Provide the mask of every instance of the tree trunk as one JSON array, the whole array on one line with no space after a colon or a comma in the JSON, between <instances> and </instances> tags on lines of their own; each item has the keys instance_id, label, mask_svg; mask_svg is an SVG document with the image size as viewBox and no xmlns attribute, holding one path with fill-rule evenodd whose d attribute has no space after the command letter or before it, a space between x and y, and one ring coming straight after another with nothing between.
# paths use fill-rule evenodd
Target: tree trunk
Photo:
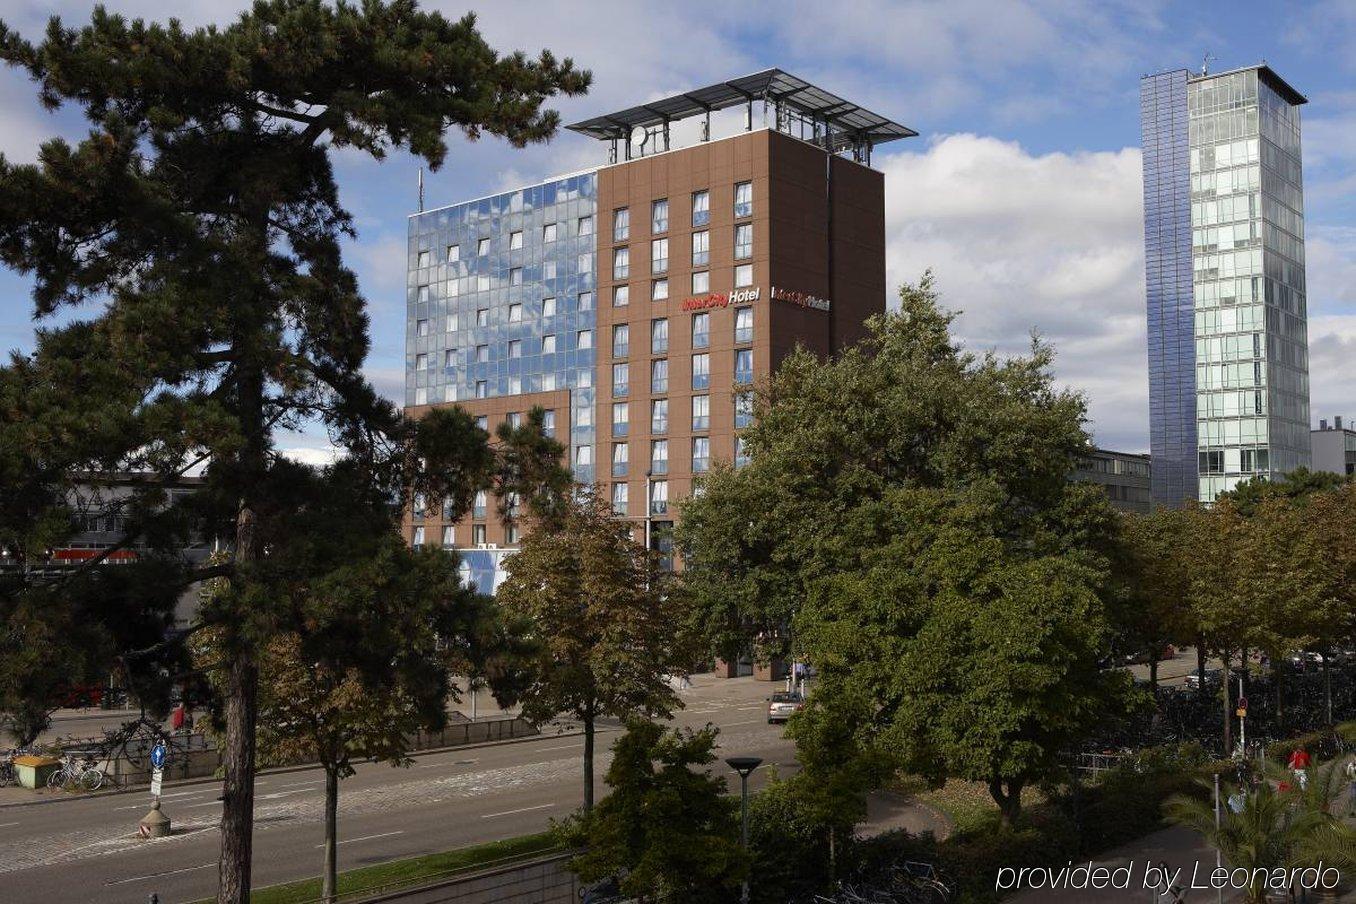
<instances>
[{"instance_id":1,"label":"tree trunk","mask_svg":"<svg viewBox=\"0 0 1356 904\"><path fill-rule=\"evenodd\" d=\"M1156 692L1158 688L1159 656L1156 651L1150 654L1149 671L1149 678L1151 691Z\"/></svg>"},{"instance_id":2,"label":"tree trunk","mask_svg":"<svg viewBox=\"0 0 1356 904\"><path fill-rule=\"evenodd\" d=\"M1233 747L1233 733L1232 728L1233 712L1231 707L1230 688L1230 653L1226 650L1221 651L1222 673L1223 725L1223 735L1224 747L1223 754L1226 759L1232 755Z\"/></svg>"},{"instance_id":3,"label":"tree trunk","mask_svg":"<svg viewBox=\"0 0 1356 904\"><path fill-rule=\"evenodd\" d=\"M224 699L226 729L223 762L223 802L221 822L221 851L219 863L219 879L218 904L247 904L251 886L252 832L254 794L255 750L255 723L257 711L258 669L249 651L240 650L235 652L230 662Z\"/></svg>"},{"instance_id":4,"label":"tree trunk","mask_svg":"<svg viewBox=\"0 0 1356 904\"><path fill-rule=\"evenodd\" d=\"M1331 684L1330 661L1328 653L1324 652L1322 658L1324 674L1325 689L1326 723L1330 729L1333 725L1332 690Z\"/></svg>"},{"instance_id":5,"label":"tree trunk","mask_svg":"<svg viewBox=\"0 0 1356 904\"><path fill-rule=\"evenodd\" d=\"M1002 779L994 778L989 781L989 789L992 797L999 807L1000 815L1000 826L1005 829L1010 829L1014 827L1020 815L1021 807L1021 793L1023 786L1023 782L1019 780L1009 780L1005 791Z\"/></svg>"},{"instance_id":6,"label":"tree trunk","mask_svg":"<svg viewBox=\"0 0 1356 904\"><path fill-rule=\"evenodd\" d=\"M1204 636L1199 634L1196 639L1197 671L1199 684L1198 689L1198 693L1204 693L1206 688L1206 665L1207 657Z\"/></svg>"},{"instance_id":7,"label":"tree trunk","mask_svg":"<svg viewBox=\"0 0 1356 904\"><path fill-rule=\"evenodd\" d=\"M1275 690L1276 712L1276 722L1277 730L1283 730L1285 726L1284 712L1283 683L1285 672L1286 658L1282 656L1273 661L1273 682Z\"/></svg>"},{"instance_id":8,"label":"tree trunk","mask_svg":"<svg viewBox=\"0 0 1356 904\"><path fill-rule=\"evenodd\" d=\"M595 730L594 717L591 711L584 718L584 744L583 767L584 791L584 814L590 814L594 803L594 740Z\"/></svg>"},{"instance_id":9,"label":"tree trunk","mask_svg":"<svg viewBox=\"0 0 1356 904\"><path fill-rule=\"evenodd\" d=\"M322 899L325 904L334 904L337 892L337 810L339 777L337 768L330 764L326 764L324 818L324 863L322 881Z\"/></svg>"}]
</instances>

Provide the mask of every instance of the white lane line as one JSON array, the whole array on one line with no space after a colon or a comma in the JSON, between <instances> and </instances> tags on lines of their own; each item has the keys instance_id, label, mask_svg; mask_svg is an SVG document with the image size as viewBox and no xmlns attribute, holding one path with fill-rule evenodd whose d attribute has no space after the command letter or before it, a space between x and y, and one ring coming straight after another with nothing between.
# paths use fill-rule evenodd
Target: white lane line
<instances>
[{"instance_id":1,"label":"white lane line","mask_svg":"<svg viewBox=\"0 0 1356 904\"><path fill-rule=\"evenodd\" d=\"M11 822L9 823L0 824L0 828L3 828L17 826L21 823L17 822Z\"/></svg>"},{"instance_id":2,"label":"white lane line","mask_svg":"<svg viewBox=\"0 0 1356 904\"><path fill-rule=\"evenodd\" d=\"M459 760L451 762L439 762L423 764L419 764L415 767L420 769L451 767L467 765L475 765L480 761L476 759L470 760Z\"/></svg>"},{"instance_id":3,"label":"white lane line","mask_svg":"<svg viewBox=\"0 0 1356 904\"><path fill-rule=\"evenodd\" d=\"M278 787L297 787L311 785L317 785L322 784L324 780L321 780L312 780L297 782L283 783Z\"/></svg>"},{"instance_id":4,"label":"white lane line","mask_svg":"<svg viewBox=\"0 0 1356 904\"><path fill-rule=\"evenodd\" d=\"M543 752L556 750L569 749L582 745L583 741L562 745L543 748L537 748L538 752Z\"/></svg>"},{"instance_id":5,"label":"white lane line","mask_svg":"<svg viewBox=\"0 0 1356 904\"><path fill-rule=\"evenodd\" d=\"M517 814L541 809L554 807L556 805L550 803L490 814L484 814L480 817L485 819Z\"/></svg>"},{"instance_id":6,"label":"white lane line","mask_svg":"<svg viewBox=\"0 0 1356 904\"><path fill-rule=\"evenodd\" d=\"M761 719L756 719L752 720L748 720L722 723L719 727L723 728L728 727L749 724L755 724L762 721Z\"/></svg>"},{"instance_id":7,"label":"white lane line","mask_svg":"<svg viewBox=\"0 0 1356 904\"><path fill-rule=\"evenodd\" d=\"M404 834L404 830L398 830L389 832L364 836L348 839L339 840L336 844L340 845ZM317 848L324 848L323 843L314 846Z\"/></svg>"},{"instance_id":8,"label":"white lane line","mask_svg":"<svg viewBox=\"0 0 1356 904\"><path fill-rule=\"evenodd\" d=\"M109 881L105 882L105 887L131 883L213 867L218 865L217 860L197 866L180 868L141 876Z\"/></svg>"},{"instance_id":9,"label":"white lane line","mask_svg":"<svg viewBox=\"0 0 1356 904\"><path fill-rule=\"evenodd\" d=\"M199 808L203 807L220 806L222 802L218 800L189 805L183 808L186 809Z\"/></svg>"}]
</instances>

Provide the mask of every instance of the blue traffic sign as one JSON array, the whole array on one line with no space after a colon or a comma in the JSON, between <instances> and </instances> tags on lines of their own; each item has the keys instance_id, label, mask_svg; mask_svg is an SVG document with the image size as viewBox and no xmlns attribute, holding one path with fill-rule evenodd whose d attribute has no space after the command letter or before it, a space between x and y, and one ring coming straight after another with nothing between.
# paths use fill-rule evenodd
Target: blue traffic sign
<instances>
[{"instance_id":1,"label":"blue traffic sign","mask_svg":"<svg viewBox=\"0 0 1356 904\"><path fill-rule=\"evenodd\" d=\"M164 742L158 742L153 748L150 754L151 765L156 769L160 769L164 766L167 756L167 750Z\"/></svg>"}]
</instances>

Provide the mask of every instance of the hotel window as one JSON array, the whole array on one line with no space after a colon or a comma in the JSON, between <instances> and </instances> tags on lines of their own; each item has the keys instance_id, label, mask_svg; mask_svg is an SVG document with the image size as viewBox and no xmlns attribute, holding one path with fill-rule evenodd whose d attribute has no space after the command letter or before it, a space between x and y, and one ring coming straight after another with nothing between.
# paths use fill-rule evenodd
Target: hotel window
<instances>
[{"instance_id":1,"label":"hotel window","mask_svg":"<svg viewBox=\"0 0 1356 904\"><path fill-rule=\"evenodd\" d=\"M523 318L523 305L519 303L509 304L508 313L508 319L510 323L521 322Z\"/></svg>"},{"instance_id":2,"label":"hotel window","mask_svg":"<svg viewBox=\"0 0 1356 904\"><path fill-rule=\"evenodd\" d=\"M613 288L613 307L621 307L629 305L629 285L620 285Z\"/></svg>"},{"instance_id":3,"label":"hotel window","mask_svg":"<svg viewBox=\"0 0 1356 904\"><path fill-rule=\"evenodd\" d=\"M626 357L629 353L629 324L619 324L613 326L612 347L612 353L614 357Z\"/></svg>"},{"instance_id":4,"label":"hotel window","mask_svg":"<svg viewBox=\"0 0 1356 904\"><path fill-rule=\"evenodd\" d=\"M700 473L709 470L710 460L710 439L706 437L695 437L692 441L692 473Z\"/></svg>"},{"instance_id":5,"label":"hotel window","mask_svg":"<svg viewBox=\"0 0 1356 904\"><path fill-rule=\"evenodd\" d=\"M506 423L510 429L517 429L521 426L522 420L521 412L515 412L509 412L506 417Z\"/></svg>"},{"instance_id":6,"label":"hotel window","mask_svg":"<svg viewBox=\"0 0 1356 904\"><path fill-rule=\"evenodd\" d=\"M629 248L625 247L621 247L613 249L613 275L614 279L626 279L629 275Z\"/></svg>"},{"instance_id":7,"label":"hotel window","mask_svg":"<svg viewBox=\"0 0 1356 904\"><path fill-rule=\"evenodd\" d=\"M425 353L420 353L415 355L415 370L424 370L428 368L428 364L429 356Z\"/></svg>"},{"instance_id":8,"label":"hotel window","mask_svg":"<svg viewBox=\"0 0 1356 904\"><path fill-rule=\"evenodd\" d=\"M575 455L575 465L581 467L590 467L592 464L592 446L576 446Z\"/></svg>"},{"instance_id":9,"label":"hotel window","mask_svg":"<svg viewBox=\"0 0 1356 904\"><path fill-rule=\"evenodd\" d=\"M460 257L460 252L459 245L455 244L447 245L446 254L446 259L447 263L455 263L459 261Z\"/></svg>"},{"instance_id":10,"label":"hotel window","mask_svg":"<svg viewBox=\"0 0 1356 904\"><path fill-rule=\"evenodd\" d=\"M669 335L667 318L652 319L651 336L651 354L662 354L667 352Z\"/></svg>"},{"instance_id":11,"label":"hotel window","mask_svg":"<svg viewBox=\"0 0 1356 904\"><path fill-rule=\"evenodd\" d=\"M742 437L736 437L735 442L735 451L734 466L736 469L744 467L748 465L750 461L750 457L746 440Z\"/></svg>"},{"instance_id":12,"label":"hotel window","mask_svg":"<svg viewBox=\"0 0 1356 904\"><path fill-rule=\"evenodd\" d=\"M477 252L478 256L485 256L489 254L490 248L490 238L482 238L478 240L477 247Z\"/></svg>"},{"instance_id":13,"label":"hotel window","mask_svg":"<svg viewBox=\"0 0 1356 904\"><path fill-rule=\"evenodd\" d=\"M557 231L556 223L552 223L543 225L543 243L551 243L556 241Z\"/></svg>"},{"instance_id":14,"label":"hotel window","mask_svg":"<svg viewBox=\"0 0 1356 904\"><path fill-rule=\"evenodd\" d=\"M667 199L661 199L653 202L652 207L652 233L657 234L667 232L668 226L669 208Z\"/></svg>"},{"instance_id":15,"label":"hotel window","mask_svg":"<svg viewBox=\"0 0 1356 904\"><path fill-rule=\"evenodd\" d=\"M614 224L613 235L614 241L626 241L629 237L629 208L621 208L614 211Z\"/></svg>"},{"instance_id":16,"label":"hotel window","mask_svg":"<svg viewBox=\"0 0 1356 904\"><path fill-rule=\"evenodd\" d=\"M553 437L555 433L556 415L554 410L546 410L543 414L543 434L549 437Z\"/></svg>"},{"instance_id":17,"label":"hotel window","mask_svg":"<svg viewBox=\"0 0 1356 904\"><path fill-rule=\"evenodd\" d=\"M612 476L626 476L628 472L629 462L629 445L625 442L614 443L612 449Z\"/></svg>"},{"instance_id":18,"label":"hotel window","mask_svg":"<svg viewBox=\"0 0 1356 904\"><path fill-rule=\"evenodd\" d=\"M652 287L652 301L659 301L668 299L669 295L669 283L667 278L653 280Z\"/></svg>"},{"instance_id":19,"label":"hotel window","mask_svg":"<svg viewBox=\"0 0 1356 904\"><path fill-rule=\"evenodd\" d=\"M753 382L754 372L753 349L740 349L735 351L734 381L738 384L748 384Z\"/></svg>"},{"instance_id":20,"label":"hotel window","mask_svg":"<svg viewBox=\"0 0 1356 904\"><path fill-rule=\"evenodd\" d=\"M453 501L450 497L444 499L441 506L442 512L442 520L447 521L451 521L456 520L456 513L454 509L454 505Z\"/></svg>"},{"instance_id":21,"label":"hotel window","mask_svg":"<svg viewBox=\"0 0 1356 904\"><path fill-rule=\"evenodd\" d=\"M588 349L592 348L592 330L579 330L576 335L576 349Z\"/></svg>"},{"instance_id":22,"label":"hotel window","mask_svg":"<svg viewBox=\"0 0 1356 904\"><path fill-rule=\"evenodd\" d=\"M626 397L629 393L629 365L625 363L614 364L612 368L612 393L614 397Z\"/></svg>"},{"instance_id":23,"label":"hotel window","mask_svg":"<svg viewBox=\"0 0 1356 904\"><path fill-rule=\"evenodd\" d=\"M508 342L508 357L511 359L521 358L522 354L522 341L515 339Z\"/></svg>"},{"instance_id":24,"label":"hotel window","mask_svg":"<svg viewBox=\"0 0 1356 904\"><path fill-rule=\"evenodd\" d=\"M477 345L475 353L477 363L488 363L489 359L489 345Z\"/></svg>"},{"instance_id":25,"label":"hotel window","mask_svg":"<svg viewBox=\"0 0 1356 904\"><path fill-rule=\"evenodd\" d=\"M460 281L456 279L448 279L445 284L445 294L449 297L458 297L460 293Z\"/></svg>"},{"instance_id":26,"label":"hotel window","mask_svg":"<svg viewBox=\"0 0 1356 904\"><path fill-rule=\"evenodd\" d=\"M668 268L668 238L654 239L651 244L652 248L652 273L659 274L666 272Z\"/></svg>"},{"instance_id":27,"label":"hotel window","mask_svg":"<svg viewBox=\"0 0 1356 904\"><path fill-rule=\"evenodd\" d=\"M455 367L457 350L455 349L447 349L444 353L444 367L450 368Z\"/></svg>"},{"instance_id":28,"label":"hotel window","mask_svg":"<svg viewBox=\"0 0 1356 904\"><path fill-rule=\"evenodd\" d=\"M449 549L455 545L455 530L453 525L444 525L442 529L442 546Z\"/></svg>"},{"instance_id":29,"label":"hotel window","mask_svg":"<svg viewBox=\"0 0 1356 904\"><path fill-rule=\"evenodd\" d=\"M431 265L431 252L427 250L422 250L418 252L417 259L417 268L425 268Z\"/></svg>"},{"instance_id":30,"label":"hotel window","mask_svg":"<svg viewBox=\"0 0 1356 904\"><path fill-rule=\"evenodd\" d=\"M668 471L668 440L653 440L651 446L650 469L653 474L666 474Z\"/></svg>"},{"instance_id":31,"label":"hotel window","mask_svg":"<svg viewBox=\"0 0 1356 904\"><path fill-rule=\"evenodd\" d=\"M691 383L691 389L708 389L710 385L710 355L706 353L692 354L691 361L692 366Z\"/></svg>"},{"instance_id":32,"label":"hotel window","mask_svg":"<svg viewBox=\"0 0 1356 904\"><path fill-rule=\"evenodd\" d=\"M486 517L488 496L486 490L479 490L475 493L473 502L472 515L474 519L483 519Z\"/></svg>"},{"instance_id":33,"label":"hotel window","mask_svg":"<svg viewBox=\"0 0 1356 904\"><path fill-rule=\"evenodd\" d=\"M585 368L576 372L577 388L588 388L592 386L593 372L591 368Z\"/></svg>"},{"instance_id":34,"label":"hotel window","mask_svg":"<svg viewBox=\"0 0 1356 904\"><path fill-rule=\"evenodd\" d=\"M701 271L692 273L691 279L692 293L695 295L702 295L710 292L709 283L709 272L705 271Z\"/></svg>"},{"instance_id":35,"label":"hotel window","mask_svg":"<svg viewBox=\"0 0 1356 904\"><path fill-rule=\"evenodd\" d=\"M591 427L593 424L593 409L592 405L586 405L577 409L576 413L575 422L575 427Z\"/></svg>"},{"instance_id":36,"label":"hotel window","mask_svg":"<svg viewBox=\"0 0 1356 904\"><path fill-rule=\"evenodd\" d=\"M542 265L542 280L552 280L556 278L557 274L557 262L553 260L545 260Z\"/></svg>"},{"instance_id":37,"label":"hotel window","mask_svg":"<svg viewBox=\"0 0 1356 904\"><path fill-rule=\"evenodd\" d=\"M413 536L412 545L417 547L425 544L425 528L422 526L416 526L413 530Z\"/></svg>"},{"instance_id":38,"label":"hotel window","mask_svg":"<svg viewBox=\"0 0 1356 904\"><path fill-rule=\"evenodd\" d=\"M667 512L668 500L668 480L656 480L651 482L649 503L651 514L663 514Z\"/></svg>"},{"instance_id":39,"label":"hotel window","mask_svg":"<svg viewBox=\"0 0 1356 904\"><path fill-rule=\"evenodd\" d=\"M523 390L523 385L521 376L508 376L508 393L512 395L522 394Z\"/></svg>"},{"instance_id":40,"label":"hotel window","mask_svg":"<svg viewBox=\"0 0 1356 904\"><path fill-rule=\"evenodd\" d=\"M753 393L745 391L736 394L734 398L735 428L742 428L751 425L753 421Z\"/></svg>"},{"instance_id":41,"label":"hotel window","mask_svg":"<svg viewBox=\"0 0 1356 904\"><path fill-rule=\"evenodd\" d=\"M484 380L478 380L475 385L475 397L479 399L483 399L488 397L488 383Z\"/></svg>"},{"instance_id":42,"label":"hotel window","mask_svg":"<svg viewBox=\"0 0 1356 904\"><path fill-rule=\"evenodd\" d=\"M584 253L577 256L576 272L582 275L591 273L593 266L593 257L592 253Z\"/></svg>"},{"instance_id":43,"label":"hotel window","mask_svg":"<svg viewBox=\"0 0 1356 904\"><path fill-rule=\"evenodd\" d=\"M667 432L668 418L668 399L658 399L651 402L651 433L656 434L662 434Z\"/></svg>"},{"instance_id":44,"label":"hotel window","mask_svg":"<svg viewBox=\"0 0 1356 904\"><path fill-rule=\"evenodd\" d=\"M734 200L734 217L739 218L751 216L753 211L752 182L740 182L735 185Z\"/></svg>"},{"instance_id":45,"label":"hotel window","mask_svg":"<svg viewBox=\"0 0 1356 904\"><path fill-rule=\"evenodd\" d=\"M542 306L542 317L554 316L557 312L557 301L555 297L548 297L543 299Z\"/></svg>"},{"instance_id":46,"label":"hotel window","mask_svg":"<svg viewBox=\"0 0 1356 904\"><path fill-rule=\"evenodd\" d=\"M703 312L692 315L692 348L705 348L709 346L710 334L710 313Z\"/></svg>"},{"instance_id":47,"label":"hotel window","mask_svg":"<svg viewBox=\"0 0 1356 904\"><path fill-rule=\"evenodd\" d=\"M415 494L412 503L412 518L416 520L423 520L428 509L426 497L422 494Z\"/></svg>"},{"instance_id":48,"label":"hotel window","mask_svg":"<svg viewBox=\"0 0 1356 904\"><path fill-rule=\"evenodd\" d=\"M556 352L557 348L557 338L555 334L548 334L542 337L542 354L552 354Z\"/></svg>"},{"instance_id":49,"label":"hotel window","mask_svg":"<svg viewBox=\"0 0 1356 904\"><path fill-rule=\"evenodd\" d=\"M456 332L458 327L458 319L456 314L450 314L447 316L446 327L448 332Z\"/></svg>"},{"instance_id":50,"label":"hotel window","mask_svg":"<svg viewBox=\"0 0 1356 904\"><path fill-rule=\"evenodd\" d=\"M523 268L511 268L509 271L509 286L521 286L523 283Z\"/></svg>"},{"instance_id":51,"label":"hotel window","mask_svg":"<svg viewBox=\"0 0 1356 904\"><path fill-rule=\"evenodd\" d=\"M476 312L476 327L483 327L488 326L489 318L489 309L478 309Z\"/></svg>"},{"instance_id":52,"label":"hotel window","mask_svg":"<svg viewBox=\"0 0 1356 904\"><path fill-rule=\"evenodd\" d=\"M740 288L747 287L752 285L754 280L753 275L753 264L737 265L734 269L734 288Z\"/></svg>"},{"instance_id":53,"label":"hotel window","mask_svg":"<svg viewBox=\"0 0 1356 904\"><path fill-rule=\"evenodd\" d=\"M510 250L517 250L523 248L523 233L520 231L510 232L509 245Z\"/></svg>"},{"instance_id":54,"label":"hotel window","mask_svg":"<svg viewBox=\"0 0 1356 904\"><path fill-rule=\"evenodd\" d=\"M703 230L692 233L691 239L692 245L692 263L694 267L706 266L709 262L709 241L710 235L709 231Z\"/></svg>"},{"instance_id":55,"label":"hotel window","mask_svg":"<svg viewBox=\"0 0 1356 904\"><path fill-rule=\"evenodd\" d=\"M556 375L553 371L541 374L541 382L539 391L545 392L554 391L556 388Z\"/></svg>"},{"instance_id":56,"label":"hotel window","mask_svg":"<svg viewBox=\"0 0 1356 904\"><path fill-rule=\"evenodd\" d=\"M482 524L474 524L472 527L472 541L474 545L482 546L487 544L487 536L486 525Z\"/></svg>"},{"instance_id":57,"label":"hotel window","mask_svg":"<svg viewBox=\"0 0 1356 904\"><path fill-rule=\"evenodd\" d=\"M693 193L692 198L692 223L693 227L704 226L709 223L709 192L704 190Z\"/></svg>"},{"instance_id":58,"label":"hotel window","mask_svg":"<svg viewBox=\"0 0 1356 904\"><path fill-rule=\"evenodd\" d=\"M668 359L658 359L651 362L651 383L650 390L652 394L662 394L668 391Z\"/></svg>"},{"instance_id":59,"label":"hotel window","mask_svg":"<svg viewBox=\"0 0 1356 904\"><path fill-rule=\"evenodd\" d=\"M753 224L740 224L735 227L735 233L734 256L736 260L748 259L752 256L753 248Z\"/></svg>"},{"instance_id":60,"label":"hotel window","mask_svg":"<svg viewBox=\"0 0 1356 904\"><path fill-rule=\"evenodd\" d=\"M428 399L428 390L424 387L415 388L415 405L423 405L427 403Z\"/></svg>"},{"instance_id":61,"label":"hotel window","mask_svg":"<svg viewBox=\"0 0 1356 904\"><path fill-rule=\"evenodd\" d=\"M488 433L488 417L484 415L480 415L475 418L475 421L477 428Z\"/></svg>"},{"instance_id":62,"label":"hotel window","mask_svg":"<svg viewBox=\"0 0 1356 904\"><path fill-rule=\"evenodd\" d=\"M754 336L754 313L751 307L736 308L735 315L735 328L734 339L737 344L752 342Z\"/></svg>"},{"instance_id":63,"label":"hotel window","mask_svg":"<svg viewBox=\"0 0 1356 904\"><path fill-rule=\"evenodd\" d=\"M692 430L709 430L710 416L710 398L706 395L692 396Z\"/></svg>"},{"instance_id":64,"label":"hotel window","mask_svg":"<svg viewBox=\"0 0 1356 904\"><path fill-rule=\"evenodd\" d=\"M429 335L430 328L429 321L425 319L421 319L416 322L416 334L420 337L425 337Z\"/></svg>"},{"instance_id":65,"label":"hotel window","mask_svg":"<svg viewBox=\"0 0 1356 904\"><path fill-rule=\"evenodd\" d=\"M489 291L491 287L491 280L489 275L478 275L476 278L476 291Z\"/></svg>"},{"instance_id":66,"label":"hotel window","mask_svg":"<svg viewBox=\"0 0 1356 904\"><path fill-rule=\"evenodd\" d=\"M612 404L612 434L615 436L623 436L627 435L629 428L629 405L625 402L617 402Z\"/></svg>"},{"instance_id":67,"label":"hotel window","mask_svg":"<svg viewBox=\"0 0 1356 904\"><path fill-rule=\"evenodd\" d=\"M510 523L505 526L505 543L508 545L517 545L520 538L519 526L515 523Z\"/></svg>"},{"instance_id":68,"label":"hotel window","mask_svg":"<svg viewBox=\"0 0 1356 904\"><path fill-rule=\"evenodd\" d=\"M420 303L427 303L430 299L430 290L428 285L418 287L417 293L417 301Z\"/></svg>"},{"instance_id":69,"label":"hotel window","mask_svg":"<svg viewBox=\"0 0 1356 904\"><path fill-rule=\"evenodd\" d=\"M592 216L580 216L577 222L577 235L584 236L593 234L594 230Z\"/></svg>"},{"instance_id":70,"label":"hotel window","mask_svg":"<svg viewBox=\"0 0 1356 904\"><path fill-rule=\"evenodd\" d=\"M612 503L613 513L617 515L626 515L628 510L628 484L623 482L613 484L612 491Z\"/></svg>"},{"instance_id":71,"label":"hotel window","mask_svg":"<svg viewBox=\"0 0 1356 904\"><path fill-rule=\"evenodd\" d=\"M577 311L588 311L593 309L593 305L594 295L592 291L586 291L578 294L577 299Z\"/></svg>"}]
</instances>

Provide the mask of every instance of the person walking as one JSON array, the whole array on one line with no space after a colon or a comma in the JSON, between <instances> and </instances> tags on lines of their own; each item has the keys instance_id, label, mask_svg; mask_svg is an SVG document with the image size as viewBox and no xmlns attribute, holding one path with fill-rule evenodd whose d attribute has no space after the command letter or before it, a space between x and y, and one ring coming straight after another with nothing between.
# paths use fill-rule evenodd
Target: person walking
<instances>
[{"instance_id":1,"label":"person walking","mask_svg":"<svg viewBox=\"0 0 1356 904\"><path fill-rule=\"evenodd\" d=\"M1348 759L1344 767L1344 774L1348 782L1347 795L1347 804L1346 808L1348 816L1356 815L1356 759Z\"/></svg>"},{"instance_id":2,"label":"person walking","mask_svg":"<svg viewBox=\"0 0 1356 904\"><path fill-rule=\"evenodd\" d=\"M1303 792L1307 787L1307 770L1310 764L1310 756L1305 748L1301 746L1292 751L1288 764L1290 769L1294 774L1299 787Z\"/></svg>"}]
</instances>

